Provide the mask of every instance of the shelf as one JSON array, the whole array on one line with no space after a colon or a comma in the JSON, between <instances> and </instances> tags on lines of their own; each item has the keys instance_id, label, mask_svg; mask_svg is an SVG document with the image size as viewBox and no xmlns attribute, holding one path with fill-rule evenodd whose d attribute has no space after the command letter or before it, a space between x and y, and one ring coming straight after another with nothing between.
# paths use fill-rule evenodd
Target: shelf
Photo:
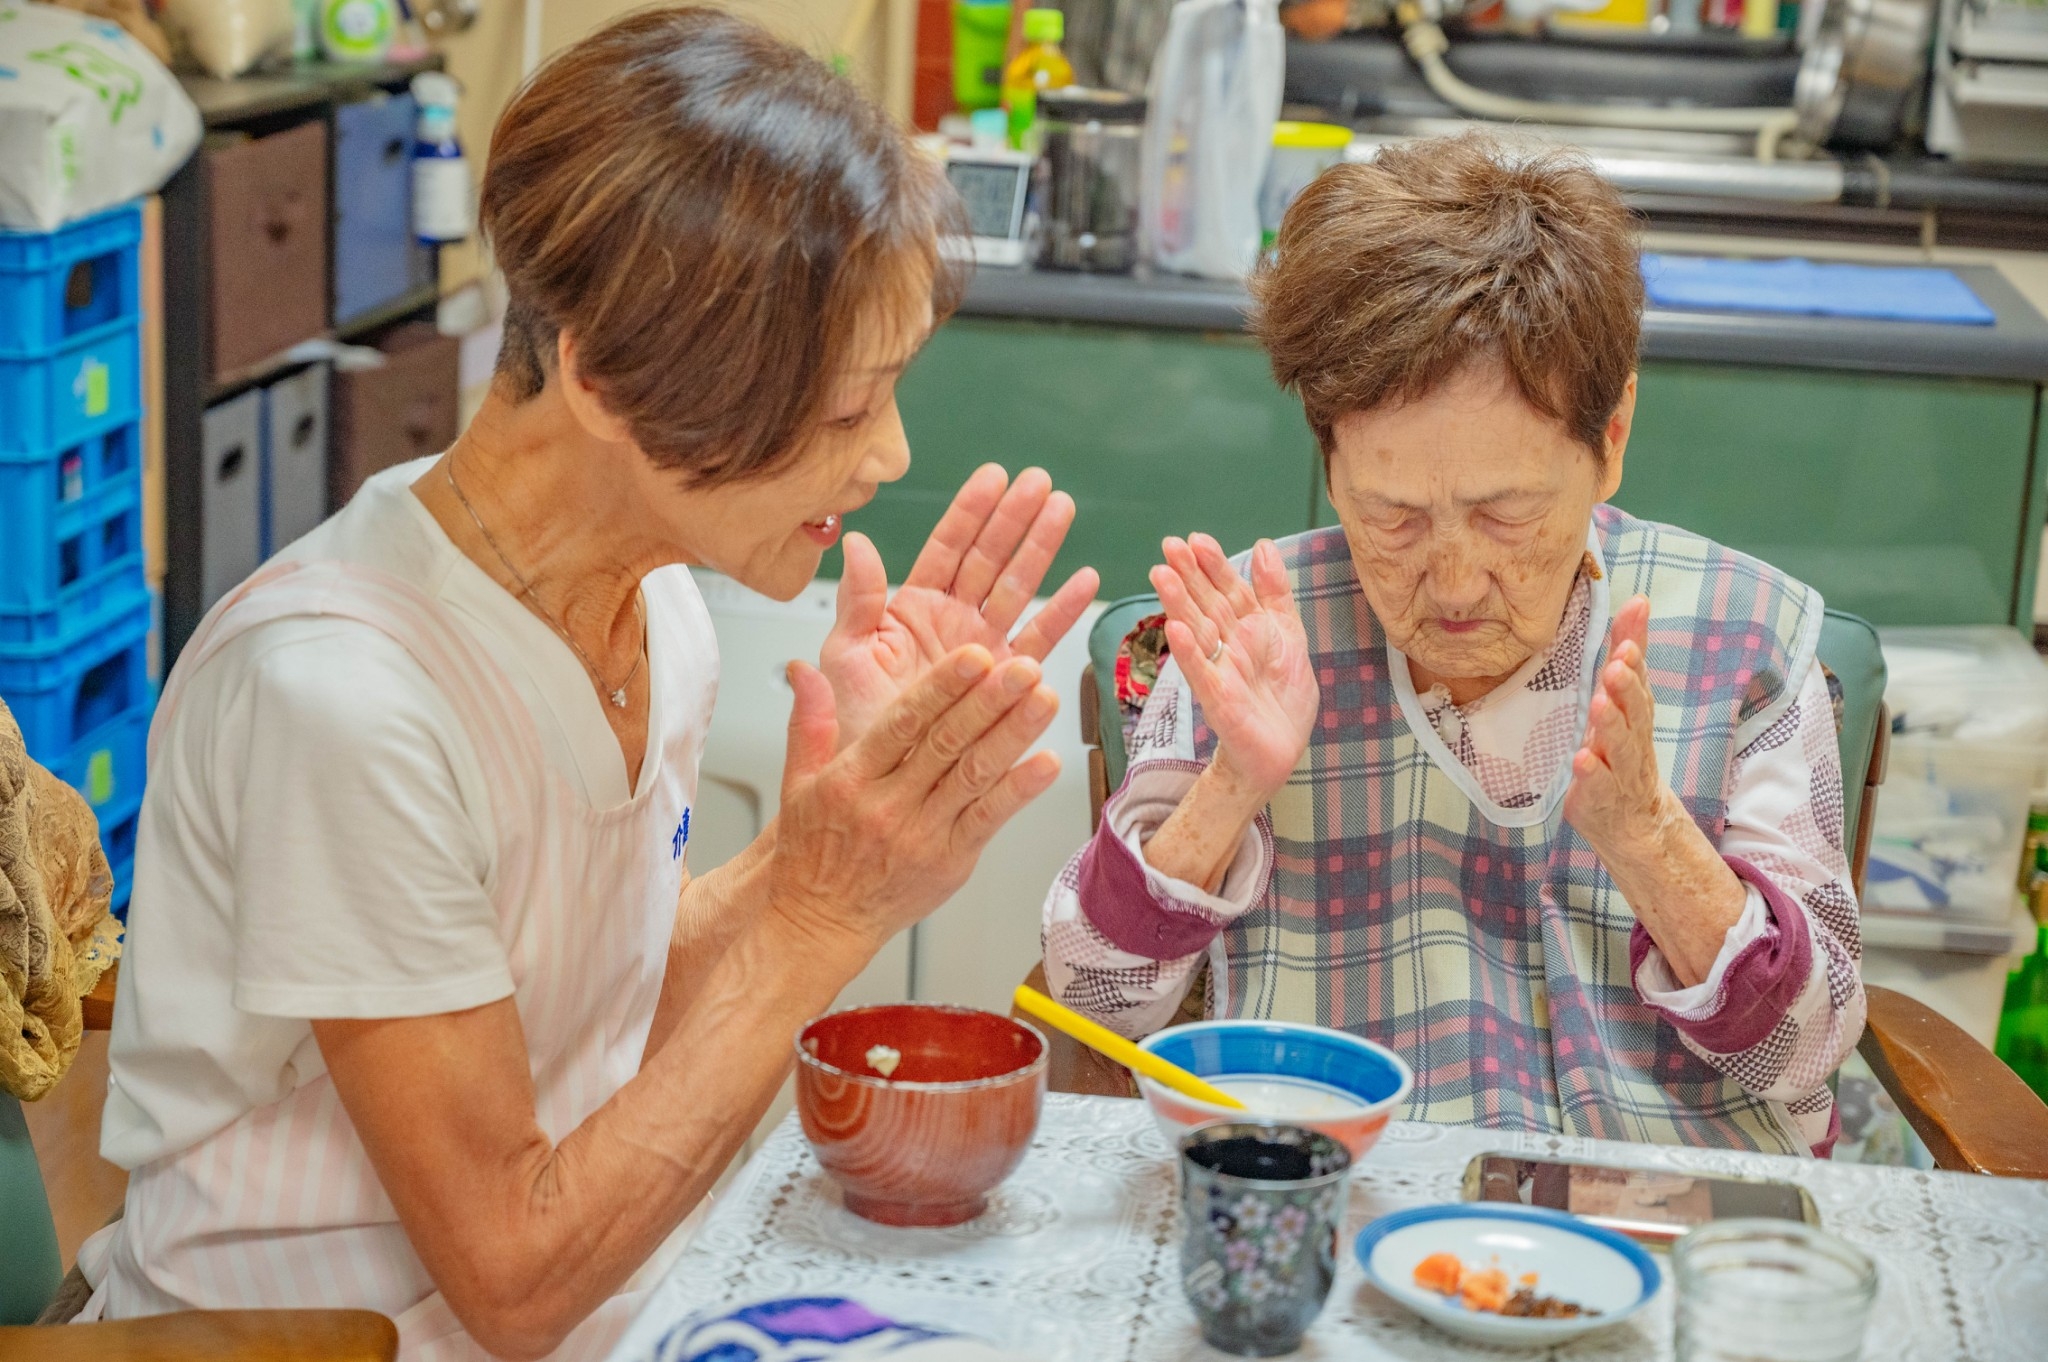
<instances>
[{"instance_id":1,"label":"shelf","mask_svg":"<svg viewBox=\"0 0 2048 1362\"><path fill-rule=\"evenodd\" d=\"M428 286L354 319L339 328L329 328L297 344L328 340L351 345L379 330L438 304L439 295L436 287ZM246 389L264 382L283 371L309 362L293 358L295 346L216 377L207 390L204 404L209 407Z\"/></svg>"},{"instance_id":2,"label":"shelf","mask_svg":"<svg viewBox=\"0 0 2048 1362\"><path fill-rule=\"evenodd\" d=\"M334 339L349 343L439 303L438 285L426 285L383 306L361 314L333 328Z\"/></svg>"},{"instance_id":3,"label":"shelf","mask_svg":"<svg viewBox=\"0 0 2048 1362\"><path fill-rule=\"evenodd\" d=\"M198 109L207 128L220 128L302 108L334 102L351 94L403 83L422 71L442 69L442 56L432 53L413 61L372 64L301 63L273 72L255 72L228 81L197 75L181 75L177 78Z\"/></svg>"}]
</instances>

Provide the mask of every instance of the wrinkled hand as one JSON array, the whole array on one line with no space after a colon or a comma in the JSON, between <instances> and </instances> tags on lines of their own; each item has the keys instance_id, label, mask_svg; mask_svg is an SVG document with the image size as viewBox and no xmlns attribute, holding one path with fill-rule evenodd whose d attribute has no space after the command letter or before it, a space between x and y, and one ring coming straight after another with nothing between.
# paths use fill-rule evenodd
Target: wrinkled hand
<instances>
[{"instance_id":1,"label":"wrinkled hand","mask_svg":"<svg viewBox=\"0 0 2048 1362\"><path fill-rule=\"evenodd\" d=\"M1011 484L1001 467L989 463L976 471L961 488L899 589L891 597L883 564L872 542L859 533L846 536L836 622L821 651L820 666L830 682L837 703L841 744L854 743L917 678L952 650L973 643L985 648L999 664L1013 655L1042 661L1093 600L1100 580L1092 567L1076 571L1022 629L1011 632L1036 594L1073 521L1073 498L1052 490L1051 478L1041 469L1028 469Z\"/></svg>"},{"instance_id":2,"label":"wrinkled hand","mask_svg":"<svg viewBox=\"0 0 2048 1362\"><path fill-rule=\"evenodd\" d=\"M944 656L890 706L865 734L842 751L831 686L820 672L798 661L789 665L794 698L775 848L769 871L769 904L809 932L854 942L867 954L944 902L967 878L984 846L1012 815L1052 784L1060 768L1055 753L1025 754L1057 713L1058 699L1031 658L1012 658L999 665L981 645L969 645Z\"/></svg>"},{"instance_id":3,"label":"wrinkled hand","mask_svg":"<svg viewBox=\"0 0 2048 1362\"><path fill-rule=\"evenodd\" d=\"M1162 543L1166 563L1151 569L1151 581L1166 608L1168 645L1219 744L1217 759L1249 787L1271 794L1284 784L1305 750L1319 703L1319 689L1309 663L1306 636L1277 547L1262 539L1252 553L1250 585L1241 579L1214 538L1198 533L1186 541L1170 537Z\"/></svg>"},{"instance_id":4,"label":"wrinkled hand","mask_svg":"<svg viewBox=\"0 0 2048 1362\"><path fill-rule=\"evenodd\" d=\"M1639 595L1627 601L1614 615L1610 633L1609 659L1597 679L1583 744L1573 758L1573 779L1564 801L1564 814L1606 860L1634 858L1653 841L1671 814L1673 797L1660 773L1654 742L1654 699L1645 661L1649 607L1648 599Z\"/></svg>"}]
</instances>

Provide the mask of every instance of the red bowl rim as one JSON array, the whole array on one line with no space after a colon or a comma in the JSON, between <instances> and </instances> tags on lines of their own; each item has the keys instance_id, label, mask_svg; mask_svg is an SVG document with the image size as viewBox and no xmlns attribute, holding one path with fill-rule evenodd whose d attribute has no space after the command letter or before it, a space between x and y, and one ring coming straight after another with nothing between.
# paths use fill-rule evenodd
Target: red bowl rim
<instances>
[{"instance_id":1,"label":"red bowl rim","mask_svg":"<svg viewBox=\"0 0 2048 1362\"><path fill-rule=\"evenodd\" d=\"M799 1025L791 1041L799 1065L865 1086L914 1092L953 1093L1008 1086L1044 1070L1048 1066L1050 1049L1045 1034L1029 1023L1008 1015L960 1005L913 1002L860 1005L836 1009L812 1018ZM1038 1056L1027 1065L983 1078L937 1082L902 1080L848 1071L820 1059L803 1048L804 1034L813 1026L841 1015L899 1007L917 1008L929 1011L992 1016L1019 1028L1038 1040Z\"/></svg>"}]
</instances>

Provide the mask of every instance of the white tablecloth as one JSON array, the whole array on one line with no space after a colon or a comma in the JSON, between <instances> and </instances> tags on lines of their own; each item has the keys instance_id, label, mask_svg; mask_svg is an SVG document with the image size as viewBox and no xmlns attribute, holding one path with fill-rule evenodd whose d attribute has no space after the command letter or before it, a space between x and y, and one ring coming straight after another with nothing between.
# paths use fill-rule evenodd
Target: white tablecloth
<instances>
[{"instance_id":1,"label":"white tablecloth","mask_svg":"<svg viewBox=\"0 0 2048 1362\"><path fill-rule=\"evenodd\" d=\"M707 1307L792 1295L845 1294L893 1317L966 1331L1044 1362L1162 1362L1219 1357L1203 1345L1177 1279L1178 1229L1169 1150L1141 1102L1052 1094L1031 1151L982 1218L946 1231L874 1226L851 1215L807 1148L792 1115L740 1173L615 1351L612 1362L643 1362L674 1324ZM1503 1357L1456 1342L1366 1286L1347 1243L1366 1222L1391 1210L1459 1200L1462 1172L1474 1154L1494 1152L1795 1181L1811 1190L1825 1226L1873 1254L1882 1274L1865 1356L1938 1362L2048 1359L2048 1184L1715 1151L1612 1143L1555 1136L1395 1123L1354 1177L1343 1263L1329 1303L1298 1356L1308 1362ZM1569 1359L1664 1360L1672 1352L1669 1272L1661 1297L1638 1316L1553 1353Z\"/></svg>"}]
</instances>

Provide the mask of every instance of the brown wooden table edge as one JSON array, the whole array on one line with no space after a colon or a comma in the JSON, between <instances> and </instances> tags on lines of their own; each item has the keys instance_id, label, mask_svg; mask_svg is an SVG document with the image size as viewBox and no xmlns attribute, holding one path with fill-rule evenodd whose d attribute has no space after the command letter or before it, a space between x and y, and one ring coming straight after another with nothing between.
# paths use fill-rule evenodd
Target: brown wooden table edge
<instances>
[{"instance_id":1,"label":"brown wooden table edge","mask_svg":"<svg viewBox=\"0 0 2048 1362\"><path fill-rule=\"evenodd\" d=\"M84 1324L0 1327L0 1362L204 1362L393 1362L399 1345L396 1326L386 1316L365 1310L239 1310L231 1311L186 1311L140 1318Z\"/></svg>"}]
</instances>

